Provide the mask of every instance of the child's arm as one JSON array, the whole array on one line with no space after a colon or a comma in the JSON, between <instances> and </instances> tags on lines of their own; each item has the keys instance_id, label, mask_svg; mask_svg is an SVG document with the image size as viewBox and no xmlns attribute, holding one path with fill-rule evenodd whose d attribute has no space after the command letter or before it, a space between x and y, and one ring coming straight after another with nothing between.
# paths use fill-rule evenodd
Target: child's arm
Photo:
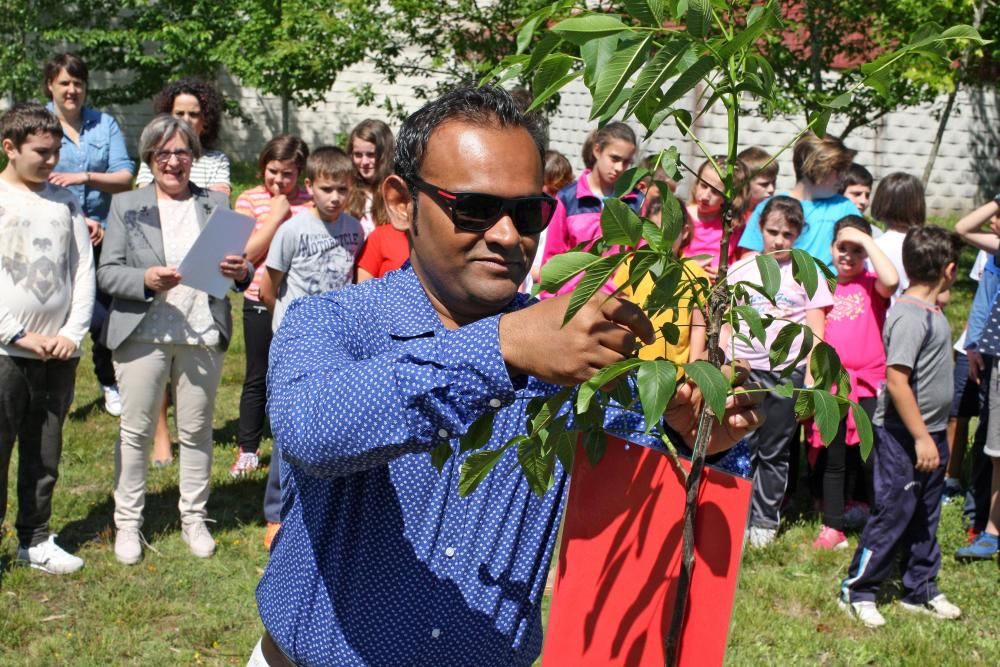
<instances>
[{"instance_id":1,"label":"child's arm","mask_svg":"<svg viewBox=\"0 0 1000 667\"><path fill-rule=\"evenodd\" d=\"M963 240L972 245L989 253L996 254L1000 251L1000 238L992 231L981 231L982 226L989 221L991 217L1000 212L1000 204L997 200L993 200L975 210L961 219L956 225L955 230Z\"/></svg>"},{"instance_id":2,"label":"child's arm","mask_svg":"<svg viewBox=\"0 0 1000 667\"><path fill-rule=\"evenodd\" d=\"M887 367L887 390L896 410L913 439L915 444L916 458L915 469L924 472L930 472L936 469L940 463L937 447L926 427L910 384L911 369L901 365L892 365Z\"/></svg>"},{"instance_id":3,"label":"child's arm","mask_svg":"<svg viewBox=\"0 0 1000 667\"><path fill-rule=\"evenodd\" d=\"M877 278L875 289L884 298L890 298L895 292L899 283L899 275L892 262L870 235L866 234L860 230L850 227L845 227L839 231L838 239L861 246L867 254L875 271Z\"/></svg>"},{"instance_id":4,"label":"child's arm","mask_svg":"<svg viewBox=\"0 0 1000 667\"><path fill-rule=\"evenodd\" d=\"M691 318L689 338L689 360L693 361L701 359L707 359L707 336L705 319L701 310L694 306L691 310Z\"/></svg>"},{"instance_id":5,"label":"child's arm","mask_svg":"<svg viewBox=\"0 0 1000 667\"><path fill-rule=\"evenodd\" d=\"M270 312L274 313L274 308L278 292L286 274L278 269L268 266L266 272L262 277L259 288L260 300Z\"/></svg>"},{"instance_id":6,"label":"child's arm","mask_svg":"<svg viewBox=\"0 0 1000 667\"><path fill-rule=\"evenodd\" d=\"M805 314L806 325L810 328L816 339L822 340L825 333L825 326L826 308L808 308ZM815 383L811 373L811 351L806 359L805 386L811 386Z\"/></svg>"},{"instance_id":7,"label":"child's arm","mask_svg":"<svg viewBox=\"0 0 1000 667\"><path fill-rule=\"evenodd\" d=\"M282 223L291 216L291 203L285 195L279 193L273 196L270 201L270 211L258 220L260 226L253 231L245 247L245 255L255 266L265 258L276 233Z\"/></svg>"}]
</instances>

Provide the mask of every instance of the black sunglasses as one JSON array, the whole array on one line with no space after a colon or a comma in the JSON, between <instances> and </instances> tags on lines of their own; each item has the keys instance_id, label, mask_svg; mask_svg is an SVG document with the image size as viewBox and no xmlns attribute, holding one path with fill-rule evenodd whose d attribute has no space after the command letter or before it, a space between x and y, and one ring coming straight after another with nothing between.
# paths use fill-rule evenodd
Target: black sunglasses
<instances>
[{"instance_id":1,"label":"black sunglasses","mask_svg":"<svg viewBox=\"0 0 1000 667\"><path fill-rule=\"evenodd\" d=\"M544 194L507 198L491 194L467 192L454 193L428 183L416 176L407 180L410 186L424 193L433 200L444 210L448 212L454 225L462 230L480 233L487 231L503 217L504 213L509 212L517 231L522 235L535 235L544 230L551 220L556 209L556 199Z\"/></svg>"}]
</instances>

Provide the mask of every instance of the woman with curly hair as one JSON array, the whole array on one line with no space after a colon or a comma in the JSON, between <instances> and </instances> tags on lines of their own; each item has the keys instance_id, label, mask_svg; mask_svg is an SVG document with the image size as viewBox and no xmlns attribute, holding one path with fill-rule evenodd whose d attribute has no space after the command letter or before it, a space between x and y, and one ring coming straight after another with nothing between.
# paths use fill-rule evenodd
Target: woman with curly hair
<instances>
[{"instance_id":1,"label":"woman with curly hair","mask_svg":"<svg viewBox=\"0 0 1000 667\"><path fill-rule=\"evenodd\" d=\"M205 153L191 165L190 180L199 187L229 195L231 191L229 158L220 150L214 150L219 133L224 106L223 98L212 83L194 79L183 79L167 85L152 102L155 114L167 113L186 121L197 134ZM136 182L136 186L145 186L154 179L148 165L142 164Z\"/></svg>"}]
</instances>

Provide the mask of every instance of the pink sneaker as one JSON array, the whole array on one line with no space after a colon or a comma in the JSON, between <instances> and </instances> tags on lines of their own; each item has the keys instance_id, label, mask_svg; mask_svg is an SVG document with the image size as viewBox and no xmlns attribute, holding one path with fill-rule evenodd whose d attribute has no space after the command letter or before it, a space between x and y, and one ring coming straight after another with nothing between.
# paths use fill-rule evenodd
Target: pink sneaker
<instances>
[{"instance_id":1,"label":"pink sneaker","mask_svg":"<svg viewBox=\"0 0 1000 667\"><path fill-rule=\"evenodd\" d=\"M845 535L842 531L824 525L821 530L819 535L813 544L814 548L833 550L839 550L848 548L849 544Z\"/></svg>"}]
</instances>

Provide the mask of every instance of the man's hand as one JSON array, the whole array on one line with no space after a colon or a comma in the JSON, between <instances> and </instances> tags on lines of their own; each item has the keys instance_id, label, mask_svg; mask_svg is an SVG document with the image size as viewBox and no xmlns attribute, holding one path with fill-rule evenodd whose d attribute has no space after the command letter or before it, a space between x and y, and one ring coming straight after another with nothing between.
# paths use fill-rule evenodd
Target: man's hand
<instances>
[{"instance_id":1,"label":"man's hand","mask_svg":"<svg viewBox=\"0 0 1000 667\"><path fill-rule=\"evenodd\" d=\"M63 336L58 335L49 337L45 345L50 358L65 360L69 359L77 350L77 346L73 341Z\"/></svg>"},{"instance_id":2,"label":"man's hand","mask_svg":"<svg viewBox=\"0 0 1000 667\"><path fill-rule=\"evenodd\" d=\"M550 383L569 386L587 381L602 368L630 356L634 352L636 337L650 344L655 338L654 329L649 319L638 306L624 299L614 298L607 300L607 295L597 295L584 305L563 328L562 324L570 298L568 294L542 301L527 308L501 316L499 326L501 351L511 375L530 375Z\"/></svg>"},{"instance_id":3,"label":"man's hand","mask_svg":"<svg viewBox=\"0 0 1000 667\"><path fill-rule=\"evenodd\" d=\"M968 375L970 380L977 384L980 384L985 370L985 364L981 354L976 348L971 348L966 350L968 362Z\"/></svg>"},{"instance_id":4,"label":"man's hand","mask_svg":"<svg viewBox=\"0 0 1000 667\"><path fill-rule=\"evenodd\" d=\"M937 469L940 462L938 450L936 444L933 439L928 435L916 439L915 444L916 462L914 467L919 471L924 472L931 472Z\"/></svg>"},{"instance_id":5,"label":"man's hand","mask_svg":"<svg viewBox=\"0 0 1000 667\"><path fill-rule=\"evenodd\" d=\"M707 453L714 454L727 450L763 423L764 415L757 410L766 392L747 393L738 391L727 399L725 416L721 422L712 418L712 432ZM669 405L664 415L667 424L681 435L689 446L693 447L697 433L698 420L704 404L701 392L692 382L685 382L678 385L676 395ZM733 366L723 366L723 372L728 378L734 367L736 371L735 386L750 389L760 388L754 383L746 383L750 368L743 362L738 362Z\"/></svg>"},{"instance_id":6,"label":"man's hand","mask_svg":"<svg viewBox=\"0 0 1000 667\"><path fill-rule=\"evenodd\" d=\"M145 271L144 278L144 283L147 288L153 291L166 291L175 287L180 283L181 275L175 268L169 267L158 266L149 268Z\"/></svg>"},{"instance_id":7,"label":"man's hand","mask_svg":"<svg viewBox=\"0 0 1000 667\"><path fill-rule=\"evenodd\" d=\"M104 230L99 222L85 217L85 223L88 229L90 241L93 246L99 245L102 242L104 234Z\"/></svg>"},{"instance_id":8,"label":"man's hand","mask_svg":"<svg viewBox=\"0 0 1000 667\"><path fill-rule=\"evenodd\" d=\"M50 359L49 345L50 337L29 331L13 344L36 355L44 361Z\"/></svg>"}]
</instances>

